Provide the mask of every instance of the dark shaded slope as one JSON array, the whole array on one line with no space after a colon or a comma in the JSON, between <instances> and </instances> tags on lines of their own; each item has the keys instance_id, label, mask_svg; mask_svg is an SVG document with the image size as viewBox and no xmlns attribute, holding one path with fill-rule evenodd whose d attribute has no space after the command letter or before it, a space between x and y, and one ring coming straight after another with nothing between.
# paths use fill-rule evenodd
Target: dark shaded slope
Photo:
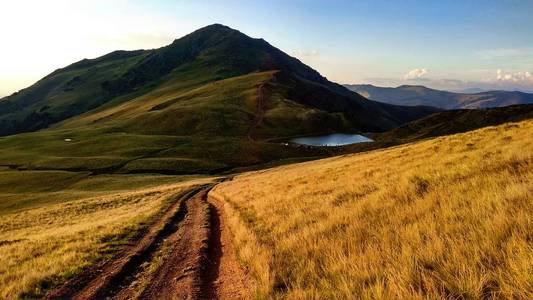
<instances>
[{"instance_id":1,"label":"dark shaded slope","mask_svg":"<svg viewBox=\"0 0 533 300\"><path fill-rule=\"evenodd\" d=\"M533 105L517 105L507 107L483 109L474 109L452 110L439 112L418 120L410 122L392 130L382 133L371 134L375 141L371 143L362 143L344 146L334 150L336 154L341 154L361 152L384 148L417 141L423 139L440 136L443 136L470 131L489 126L494 126L510 122L518 122L533 118Z\"/></svg>"},{"instance_id":2,"label":"dark shaded slope","mask_svg":"<svg viewBox=\"0 0 533 300\"><path fill-rule=\"evenodd\" d=\"M338 128L335 130L348 131L379 132L389 130L402 124L425 116L440 110L432 107L409 107L392 105L370 101L335 84L323 84L311 81L301 77L285 72L278 72L276 76L273 86L287 99L308 107L333 114L340 114L344 123L344 128ZM328 127L322 127L324 130Z\"/></svg>"},{"instance_id":3,"label":"dark shaded slope","mask_svg":"<svg viewBox=\"0 0 533 300\"><path fill-rule=\"evenodd\" d=\"M508 122L515 122L533 118L533 105L517 105L499 108L454 110L439 112L418 120L409 123L385 133L376 135L377 141L390 141L397 140L408 141L463 132L469 131L488 126L492 126L502 124Z\"/></svg>"}]
</instances>

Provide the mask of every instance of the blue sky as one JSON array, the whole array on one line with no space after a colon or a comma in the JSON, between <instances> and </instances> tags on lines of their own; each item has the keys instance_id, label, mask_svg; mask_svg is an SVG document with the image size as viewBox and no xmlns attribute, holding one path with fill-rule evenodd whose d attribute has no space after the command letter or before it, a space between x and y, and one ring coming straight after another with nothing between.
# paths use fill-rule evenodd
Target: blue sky
<instances>
[{"instance_id":1,"label":"blue sky","mask_svg":"<svg viewBox=\"0 0 533 300\"><path fill-rule=\"evenodd\" d=\"M8 94L29 85L55 69L84 58L93 58L116 49L131 49L160 47L198 28L214 23L221 23L239 30L253 37L262 37L275 46L309 64L330 79L340 83L371 83L380 85L421 84L443 89L458 90L473 87L489 89L512 89L533 90L533 0L477 1L472 0L454 1L384 1L302 1L298 0L254 1L141 1L109 0L77 1L57 0L41 1L19 0L15 1L1 0L0 21L0 35L4 40L0 49L0 95Z\"/></svg>"}]
</instances>

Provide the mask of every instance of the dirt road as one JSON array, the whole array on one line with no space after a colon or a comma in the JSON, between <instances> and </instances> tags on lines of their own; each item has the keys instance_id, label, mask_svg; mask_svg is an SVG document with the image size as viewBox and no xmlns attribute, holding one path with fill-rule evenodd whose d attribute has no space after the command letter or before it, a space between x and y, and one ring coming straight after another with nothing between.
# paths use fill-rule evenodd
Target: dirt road
<instances>
[{"instance_id":1,"label":"dirt road","mask_svg":"<svg viewBox=\"0 0 533 300\"><path fill-rule=\"evenodd\" d=\"M250 141L254 141L254 137L253 136L256 129L262 122L264 118L265 110L265 90L264 92L265 83L262 83L257 89L257 95L258 93L257 100L256 109L256 113L253 118L252 123L249 128L247 134L247 136Z\"/></svg>"},{"instance_id":2,"label":"dirt road","mask_svg":"<svg viewBox=\"0 0 533 300\"><path fill-rule=\"evenodd\" d=\"M231 235L225 226L223 207L220 203L213 201L209 202L207 195L210 187L204 186L179 196L158 221L154 222L139 241L126 248L112 259L95 266L65 284L50 292L44 299L250 299L248 280L246 273L237 262L231 243Z\"/></svg>"}]
</instances>

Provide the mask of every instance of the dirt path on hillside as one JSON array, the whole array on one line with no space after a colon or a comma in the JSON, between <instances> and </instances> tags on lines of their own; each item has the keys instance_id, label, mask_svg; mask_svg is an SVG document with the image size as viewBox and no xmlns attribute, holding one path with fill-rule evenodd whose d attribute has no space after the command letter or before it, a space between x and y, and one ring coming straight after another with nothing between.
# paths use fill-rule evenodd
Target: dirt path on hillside
<instances>
[{"instance_id":1,"label":"dirt path on hillside","mask_svg":"<svg viewBox=\"0 0 533 300\"><path fill-rule=\"evenodd\" d=\"M199 298L201 292L202 268L207 258L209 238L209 218L208 205L205 199L207 191L202 191L187 201L187 215L177 232L169 237L166 242L172 244L173 249L155 272L153 276L140 296L143 299L195 299ZM124 290L123 296L119 294L119 299L130 299L128 290Z\"/></svg>"},{"instance_id":2,"label":"dirt path on hillside","mask_svg":"<svg viewBox=\"0 0 533 300\"><path fill-rule=\"evenodd\" d=\"M252 123L248 131L247 136L250 141L254 141L253 134L256 128L260 125L264 118L265 111L264 107L265 103L265 98L264 87L265 83L262 83L258 88L257 92L258 96L256 108L257 112L252 121Z\"/></svg>"},{"instance_id":3,"label":"dirt path on hillside","mask_svg":"<svg viewBox=\"0 0 533 300\"><path fill-rule=\"evenodd\" d=\"M160 219L154 223L137 243L126 248L114 258L98 265L49 293L44 299L249 299L249 288L246 274L237 262L231 243L231 236L227 230L221 205L208 202L207 195L210 188L205 187L191 191L184 195L169 208Z\"/></svg>"}]
</instances>

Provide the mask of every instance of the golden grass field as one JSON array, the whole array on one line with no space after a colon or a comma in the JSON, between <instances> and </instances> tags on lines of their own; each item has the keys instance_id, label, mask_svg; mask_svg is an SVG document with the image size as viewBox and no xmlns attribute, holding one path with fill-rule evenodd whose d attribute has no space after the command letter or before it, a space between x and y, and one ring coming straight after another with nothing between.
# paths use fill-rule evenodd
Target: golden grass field
<instances>
[{"instance_id":1,"label":"golden grass field","mask_svg":"<svg viewBox=\"0 0 533 300\"><path fill-rule=\"evenodd\" d=\"M208 182L210 179L179 176L104 175L92 176L82 173L47 171L13 171L5 169L0 171L0 252L0 299L39 297L46 289L72 276L87 266L103 258L108 257L126 243L159 212L170 204L176 195L190 187Z\"/></svg>"},{"instance_id":2,"label":"golden grass field","mask_svg":"<svg viewBox=\"0 0 533 300\"><path fill-rule=\"evenodd\" d=\"M366 153L350 155L279 167L273 169L248 173L216 186L209 195L226 201L231 229L234 235L239 258L256 279L256 298L314 299L533 299L533 120L529 120L448 136Z\"/></svg>"}]
</instances>

